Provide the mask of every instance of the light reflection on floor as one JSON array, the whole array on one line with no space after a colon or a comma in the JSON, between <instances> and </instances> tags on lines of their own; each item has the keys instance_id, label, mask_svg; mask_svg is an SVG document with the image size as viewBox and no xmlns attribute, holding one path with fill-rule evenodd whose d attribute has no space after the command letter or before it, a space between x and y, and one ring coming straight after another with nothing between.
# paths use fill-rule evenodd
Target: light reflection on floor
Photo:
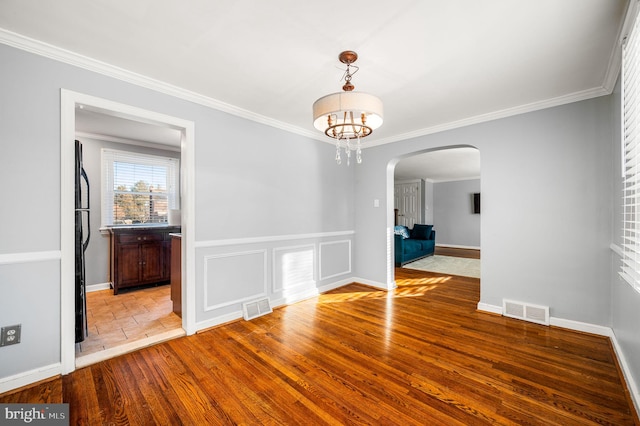
<instances>
[{"instance_id":1,"label":"light reflection on floor","mask_svg":"<svg viewBox=\"0 0 640 426\"><path fill-rule=\"evenodd\" d=\"M331 292L319 295L318 303L337 303L368 299L381 299L390 297L416 297L425 295L427 292L435 289L440 285L446 283L453 277L444 275L439 277L410 278L396 280L397 288L389 291L382 290L378 290L372 287L363 291L349 291L346 289L338 289Z\"/></svg>"}]
</instances>

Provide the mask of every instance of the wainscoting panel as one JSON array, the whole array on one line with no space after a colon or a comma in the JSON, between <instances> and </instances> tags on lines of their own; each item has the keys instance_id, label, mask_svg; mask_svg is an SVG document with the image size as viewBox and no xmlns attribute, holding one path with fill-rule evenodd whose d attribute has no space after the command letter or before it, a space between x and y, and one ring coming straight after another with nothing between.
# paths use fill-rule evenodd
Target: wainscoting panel
<instances>
[{"instance_id":1,"label":"wainscoting panel","mask_svg":"<svg viewBox=\"0 0 640 426\"><path fill-rule=\"evenodd\" d=\"M332 278L351 273L351 240L340 240L338 241L324 242L320 244L319 253L320 251L320 280Z\"/></svg>"},{"instance_id":2,"label":"wainscoting panel","mask_svg":"<svg viewBox=\"0 0 640 426\"><path fill-rule=\"evenodd\" d=\"M196 290L195 294L196 304L195 317L196 329L200 330L243 318L243 303L254 301L260 298L269 297L272 308L293 303L352 282L352 243L355 233L351 231L334 232L293 235L281 235L223 240L197 241L195 245Z\"/></svg>"},{"instance_id":3,"label":"wainscoting panel","mask_svg":"<svg viewBox=\"0 0 640 426\"><path fill-rule=\"evenodd\" d=\"M229 253L205 256L204 261L204 310L208 311L235 304L267 295L267 250L254 250L249 251Z\"/></svg>"},{"instance_id":4,"label":"wainscoting panel","mask_svg":"<svg viewBox=\"0 0 640 426\"><path fill-rule=\"evenodd\" d=\"M315 260L316 254L315 245L302 245L298 246L277 248L273 250L273 293L283 292L285 297L289 294L310 287L315 287L316 283L315 276Z\"/></svg>"}]
</instances>

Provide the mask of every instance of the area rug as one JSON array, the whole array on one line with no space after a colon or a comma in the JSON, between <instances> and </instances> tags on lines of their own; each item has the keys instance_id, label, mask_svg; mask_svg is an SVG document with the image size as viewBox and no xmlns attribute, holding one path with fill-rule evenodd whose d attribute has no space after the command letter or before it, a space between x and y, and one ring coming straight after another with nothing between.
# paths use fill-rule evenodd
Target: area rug
<instances>
[{"instance_id":1,"label":"area rug","mask_svg":"<svg viewBox=\"0 0 640 426\"><path fill-rule=\"evenodd\" d=\"M439 273L478 278L480 278L480 259L474 259L446 256L433 255L407 264L403 266L404 268L420 270Z\"/></svg>"}]
</instances>

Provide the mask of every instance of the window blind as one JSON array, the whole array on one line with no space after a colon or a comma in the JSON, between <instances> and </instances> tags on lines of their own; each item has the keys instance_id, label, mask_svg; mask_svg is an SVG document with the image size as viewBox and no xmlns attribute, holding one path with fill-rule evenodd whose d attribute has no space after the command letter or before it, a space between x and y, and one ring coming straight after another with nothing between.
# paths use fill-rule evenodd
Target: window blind
<instances>
[{"instance_id":1,"label":"window blind","mask_svg":"<svg viewBox=\"0 0 640 426\"><path fill-rule=\"evenodd\" d=\"M636 17L633 29L623 46L622 72L623 112L623 232L622 246L623 256L620 274L635 290L640 292L640 139L638 123L640 119L639 103L640 86L640 42L638 32L639 21Z\"/></svg>"},{"instance_id":2,"label":"window blind","mask_svg":"<svg viewBox=\"0 0 640 426\"><path fill-rule=\"evenodd\" d=\"M174 158L142 154L132 152L102 149L102 160L103 188L102 195L102 226L110 225L164 223L168 222L169 210L179 208L179 160Z\"/></svg>"}]
</instances>

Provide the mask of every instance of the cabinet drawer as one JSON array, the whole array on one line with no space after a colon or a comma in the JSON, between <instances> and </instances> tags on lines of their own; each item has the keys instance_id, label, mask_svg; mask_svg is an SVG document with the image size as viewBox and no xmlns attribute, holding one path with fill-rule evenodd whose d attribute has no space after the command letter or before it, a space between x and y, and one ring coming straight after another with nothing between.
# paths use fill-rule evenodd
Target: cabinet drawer
<instances>
[{"instance_id":1,"label":"cabinet drawer","mask_svg":"<svg viewBox=\"0 0 640 426\"><path fill-rule=\"evenodd\" d=\"M123 243L151 242L159 241L163 241L163 235L155 233L156 234L124 234L118 235L118 242Z\"/></svg>"}]
</instances>

